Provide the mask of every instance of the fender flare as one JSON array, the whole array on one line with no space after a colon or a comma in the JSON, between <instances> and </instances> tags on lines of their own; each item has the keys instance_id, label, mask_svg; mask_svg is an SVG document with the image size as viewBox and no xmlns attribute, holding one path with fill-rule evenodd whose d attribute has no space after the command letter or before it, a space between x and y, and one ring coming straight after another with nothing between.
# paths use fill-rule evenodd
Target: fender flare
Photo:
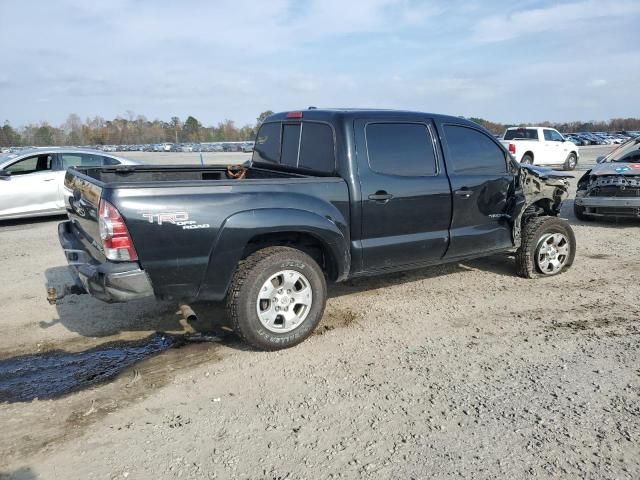
<instances>
[{"instance_id":1,"label":"fender flare","mask_svg":"<svg viewBox=\"0 0 640 480\"><path fill-rule=\"evenodd\" d=\"M322 216L312 212L291 208L267 208L242 211L232 215L223 222L209 256L208 266L199 287L198 298L212 300L222 300L225 296L235 270L243 255L245 248L252 238L266 234L290 232L309 234L319 240L334 259L337 269L337 281L345 280L349 272L351 264L350 243L348 237L348 228L346 222Z\"/></svg>"}]
</instances>

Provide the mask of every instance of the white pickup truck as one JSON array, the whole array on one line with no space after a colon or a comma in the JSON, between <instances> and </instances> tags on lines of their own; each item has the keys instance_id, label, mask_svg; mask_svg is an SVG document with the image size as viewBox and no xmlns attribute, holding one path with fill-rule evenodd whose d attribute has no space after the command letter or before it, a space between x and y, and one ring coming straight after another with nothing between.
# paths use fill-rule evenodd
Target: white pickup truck
<instances>
[{"instance_id":1,"label":"white pickup truck","mask_svg":"<svg viewBox=\"0 0 640 480\"><path fill-rule=\"evenodd\" d=\"M563 137L557 130L545 127L511 127L506 130L501 142L515 158L519 163L542 165L562 165L565 170L572 170L576 167L579 157L579 150L577 146Z\"/></svg>"}]
</instances>

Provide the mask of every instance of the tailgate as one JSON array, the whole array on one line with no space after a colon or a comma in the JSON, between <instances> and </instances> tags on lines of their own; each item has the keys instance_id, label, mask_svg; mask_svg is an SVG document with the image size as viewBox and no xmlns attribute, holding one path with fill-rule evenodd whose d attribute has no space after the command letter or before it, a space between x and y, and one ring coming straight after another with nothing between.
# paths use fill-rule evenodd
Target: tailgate
<instances>
[{"instance_id":1,"label":"tailgate","mask_svg":"<svg viewBox=\"0 0 640 480\"><path fill-rule=\"evenodd\" d=\"M92 257L101 262L106 260L104 255L100 238L98 215L99 205L103 188L98 182L70 168L66 174L64 184L65 205L71 224L72 231L82 243Z\"/></svg>"}]
</instances>

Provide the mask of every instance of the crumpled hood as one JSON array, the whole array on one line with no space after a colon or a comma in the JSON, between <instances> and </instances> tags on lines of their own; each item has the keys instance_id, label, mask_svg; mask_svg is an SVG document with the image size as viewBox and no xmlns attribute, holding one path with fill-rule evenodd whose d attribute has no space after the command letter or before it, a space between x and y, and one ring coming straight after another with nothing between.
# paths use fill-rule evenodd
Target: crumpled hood
<instances>
[{"instance_id":1,"label":"crumpled hood","mask_svg":"<svg viewBox=\"0 0 640 480\"><path fill-rule=\"evenodd\" d=\"M573 175L560 171L554 170L550 168L537 166L528 164L521 164L520 167L536 174L539 178L543 179L552 178L574 178Z\"/></svg>"},{"instance_id":2,"label":"crumpled hood","mask_svg":"<svg viewBox=\"0 0 640 480\"><path fill-rule=\"evenodd\" d=\"M611 162L606 162L595 165L591 170L590 175L595 176L622 175L640 175L640 163Z\"/></svg>"}]
</instances>

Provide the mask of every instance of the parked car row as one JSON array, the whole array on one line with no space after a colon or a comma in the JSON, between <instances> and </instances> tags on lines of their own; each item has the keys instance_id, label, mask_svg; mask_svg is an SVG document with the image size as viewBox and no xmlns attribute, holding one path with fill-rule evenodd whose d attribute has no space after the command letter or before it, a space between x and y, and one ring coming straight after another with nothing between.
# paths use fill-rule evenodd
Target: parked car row
<instances>
[{"instance_id":1,"label":"parked car row","mask_svg":"<svg viewBox=\"0 0 640 480\"><path fill-rule=\"evenodd\" d=\"M95 146L94 148L105 151L136 151L159 152L252 152L254 143L252 140L251 142L219 142L197 143L172 143L150 144L122 145L117 145Z\"/></svg>"},{"instance_id":2,"label":"parked car row","mask_svg":"<svg viewBox=\"0 0 640 480\"><path fill-rule=\"evenodd\" d=\"M253 152L254 141L245 141L243 142L219 142L197 143L173 143L110 145L84 145L73 148L79 148L97 150L105 152L127 152L131 151L138 152ZM37 148L33 146L28 146L24 147L5 147L0 150L1 154L19 153L20 152Z\"/></svg>"},{"instance_id":3,"label":"parked car row","mask_svg":"<svg viewBox=\"0 0 640 480\"><path fill-rule=\"evenodd\" d=\"M568 133L564 134L565 138L576 145L580 146L597 145L606 145L621 144L628 140L628 139L640 136L640 131L621 131L617 132L586 132Z\"/></svg>"}]
</instances>

